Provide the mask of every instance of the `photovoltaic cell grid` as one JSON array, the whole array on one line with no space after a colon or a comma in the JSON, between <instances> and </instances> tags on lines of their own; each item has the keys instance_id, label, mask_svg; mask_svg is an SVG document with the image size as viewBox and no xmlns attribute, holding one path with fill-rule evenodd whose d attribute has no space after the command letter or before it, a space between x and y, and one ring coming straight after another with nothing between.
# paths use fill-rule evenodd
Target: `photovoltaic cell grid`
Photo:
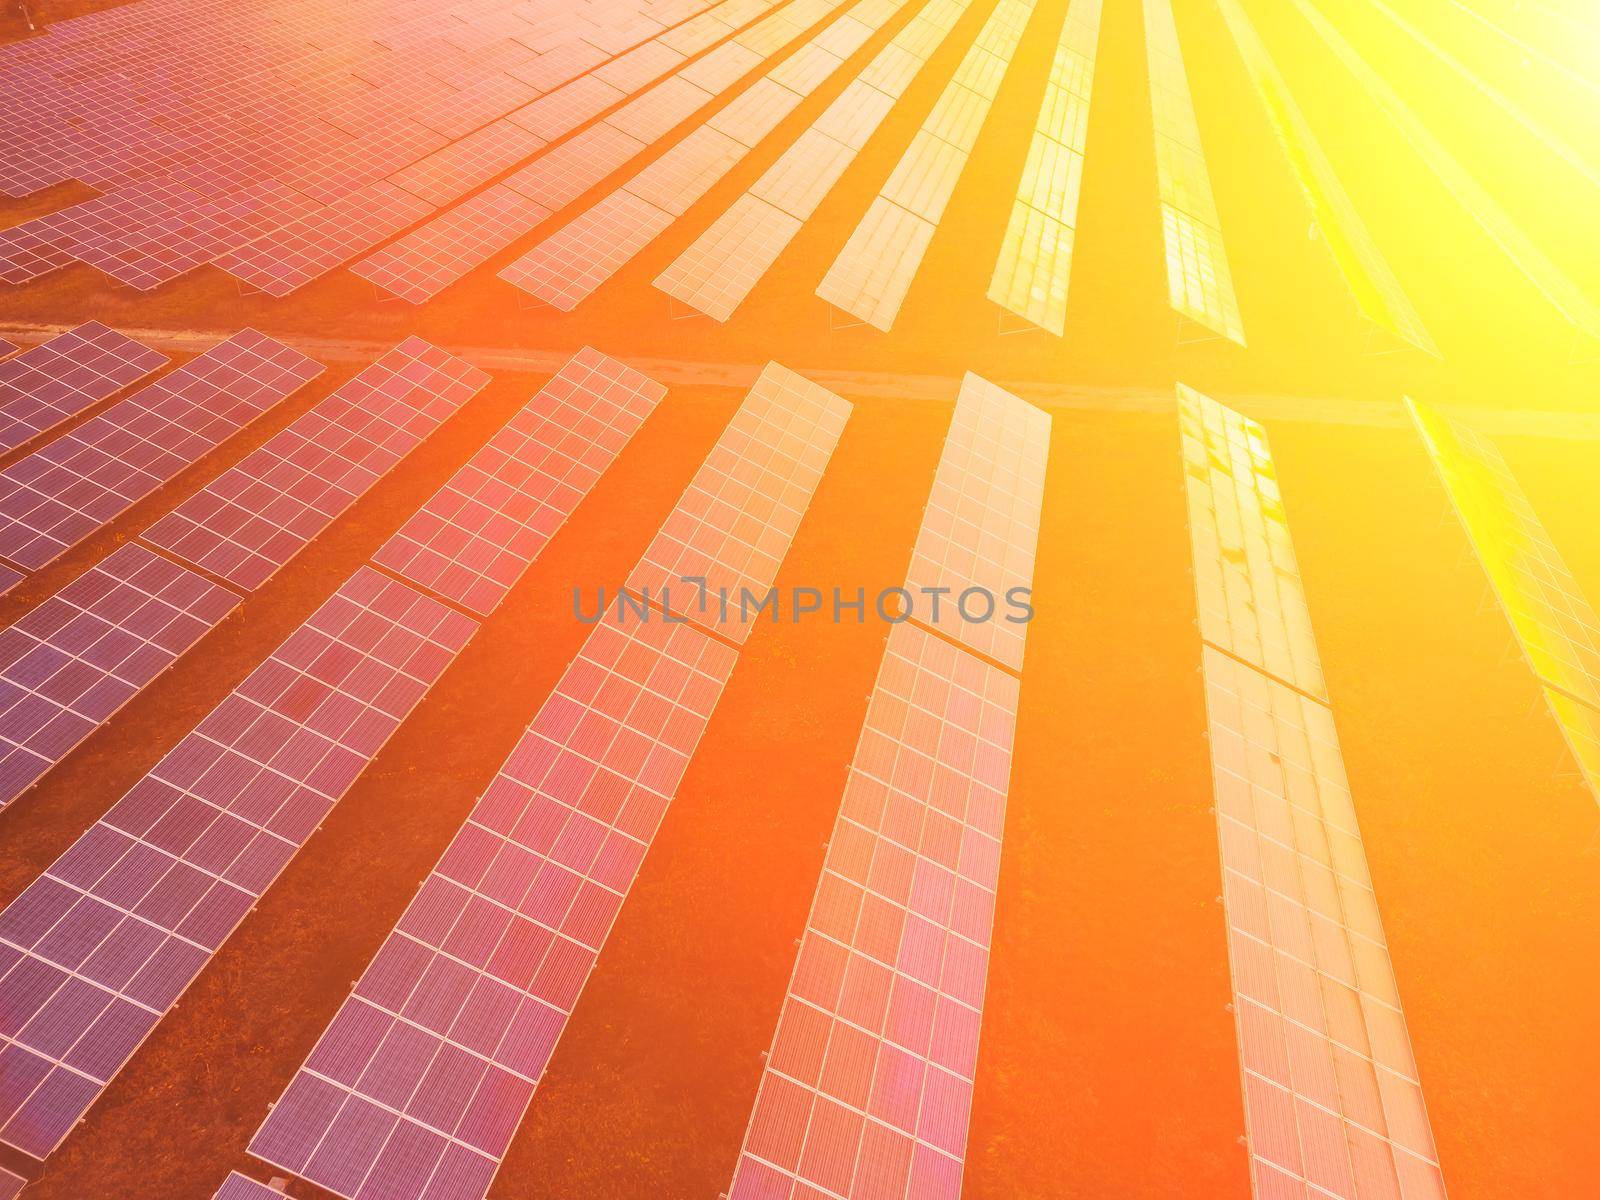
<instances>
[{"instance_id":1,"label":"photovoltaic cell grid","mask_svg":"<svg viewBox=\"0 0 1600 1200\"><path fill-rule=\"evenodd\" d=\"M883 47L858 79L852 81L785 153L655 280L655 286L677 300L719 321L728 320L812 215L933 51L939 47L968 7L966 2L942 4L932 0ZM894 61L907 61L909 70L893 78L879 77L876 86L865 79L879 65Z\"/></svg>"},{"instance_id":2,"label":"photovoltaic cell grid","mask_svg":"<svg viewBox=\"0 0 1600 1200\"><path fill-rule=\"evenodd\" d=\"M1178 313L1243 346L1243 331L1189 86L1180 42L1170 0L1144 0L1147 55L1154 123L1155 151L1171 307Z\"/></svg>"},{"instance_id":3,"label":"photovoltaic cell grid","mask_svg":"<svg viewBox=\"0 0 1600 1200\"><path fill-rule=\"evenodd\" d=\"M217 1193L214 1200L283 1200L284 1194L236 1172L232 1172Z\"/></svg>"},{"instance_id":4,"label":"photovoltaic cell grid","mask_svg":"<svg viewBox=\"0 0 1600 1200\"><path fill-rule=\"evenodd\" d=\"M777 363L769 363L627 581L628 590L742 644L753 625L741 618L740 599L747 590L758 604L769 590L852 409L846 401ZM703 597L697 585L682 583L685 576L705 580ZM726 593L729 607L724 612L720 597Z\"/></svg>"},{"instance_id":5,"label":"photovoltaic cell grid","mask_svg":"<svg viewBox=\"0 0 1600 1200\"><path fill-rule=\"evenodd\" d=\"M1408 406L1454 509L1465 530L1557 722L1593 795L1600 801L1600 622L1495 444L1469 425L1409 399Z\"/></svg>"},{"instance_id":6,"label":"photovoltaic cell grid","mask_svg":"<svg viewBox=\"0 0 1600 1200\"><path fill-rule=\"evenodd\" d=\"M351 3L335 13L297 19L291 36L243 41L206 9L169 12L159 27L117 30L117 87L108 93L91 39L70 39L60 23L35 43L40 67L26 77L30 124L0 151L0 186L22 193L76 174L106 194L0 233L0 278L18 283L79 259L138 289L149 288L215 260L272 295L291 291L490 179L541 147L540 121L522 119L584 72L619 54L604 70L634 78L698 47L686 32L705 3L661 4L649 17L627 8L546 17L506 12L491 0L471 0L451 13L450 34L440 38L438 12L416 12L407 33L372 38L373 21L392 22L394 14L373 3ZM712 41L733 28L715 21ZM130 113L158 112L161 124ZM663 49L679 33L683 50ZM324 49L304 54L308 39ZM740 6L718 6L732 18ZM43 153L59 161L29 162ZM80 92L79 76L95 80ZM411 208L410 194L428 207Z\"/></svg>"},{"instance_id":7,"label":"photovoltaic cell grid","mask_svg":"<svg viewBox=\"0 0 1600 1200\"><path fill-rule=\"evenodd\" d=\"M1000 0L903 156L815 291L826 302L886 333L890 330L962 173L1033 10L1033 0ZM896 82L902 89L921 63L909 54Z\"/></svg>"},{"instance_id":8,"label":"photovoltaic cell grid","mask_svg":"<svg viewBox=\"0 0 1600 1200\"><path fill-rule=\"evenodd\" d=\"M561 310L571 311L641 251L742 159L822 81L804 82L784 70L833 73L845 60L819 47L826 31L807 41L795 54L749 86L651 164L499 273L512 285ZM642 141L655 141L714 97L686 80L681 72L667 80L688 94L663 110L655 88L604 122ZM778 51L813 23L840 8L844 0L814 0L802 18L792 5L737 36L734 43L767 55ZM812 51L817 56L807 69L792 65ZM900 5L887 4L879 24Z\"/></svg>"},{"instance_id":9,"label":"photovoltaic cell grid","mask_svg":"<svg viewBox=\"0 0 1600 1200\"><path fill-rule=\"evenodd\" d=\"M486 614L493 610L666 394L665 388L624 364L587 347L578 353L374 556L374 562L476 612Z\"/></svg>"},{"instance_id":10,"label":"photovoltaic cell grid","mask_svg":"<svg viewBox=\"0 0 1600 1200\"><path fill-rule=\"evenodd\" d=\"M246 284L277 298L288 294L434 213L434 206L390 184L381 181L335 201L319 211L284 226L216 260L217 266Z\"/></svg>"},{"instance_id":11,"label":"photovoltaic cell grid","mask_svg":"<svg viewBox=\"0 0 1600 1200\"><path fill-rule=\"evenodd\" d=\"M1260 654L1259 638L1242 648L1213 640L1234 631L1226 622L1208 622L1206 611L1226 563L1246 561L1257 571L1269 556L1202 532L1193 451L1205 446L1199 424L1226 437L1259 478L1270 478L1271 456L1259 427L1185 388L1179 391L1189 481L1202 652L1234 1004L1254 1190L1258 1197L1328 1195L1346 1200L1443 1200L1445 1191L1330 709L1321 694L1282 674L1284 654ZM1280 507L1277 587L1283 611L1306 612ZM1316 654L1307 621L1300 637L1309 653L1291 660L1303 673Z\"/></svg>"},{"instance_id":12,"label":"photovoltaic cell grid","mask_svg":"<svg viewBox=\"0 0 1600 1200\"><path fill-rule=\"evenodd\" d=\"M415 304L427 301L549 216L549 210L502 184L497 184L352 266L351 271L398 297Z\"/></svg>"},{"instance_id":13,"label":"photovoltaic cell grid","mask_svg":"<svg viewBox=\"0 0 1600 1200\"><path fill-rule=\"evenodd\" d=\"M15 1200L27 1185L28 1179L0 1167L0 1200Z\"/></svg>"},{"instance_id":14,"label":"photovoltaic cell grid","mask_svg":"<svg viewBox=\"0 0 1600 1200\"><path fill-rule=\"evenodd\" d=\"M1283 76L1238 0L1218 0L1218 4L1312 213L1361 312L1376 325L1431 355L1439 352L1340 181Z\"/></svg>"},{"instance_id":15,"label":"photovoltaic cell grid","mask_svg":"<svg viewBox=\"0 0 1600 1200\"><path fill-rule=\"evenodd\" d=\"M1019 188L987 294L998 305L1034 325L1061 336L1065 330L1067 299L1101 15L1101 0L1074 0L1065 17Z\"/></svg>"},{"instance_id":16,"label":"photovoltaic cell grid","mask_svg":"<svg viewBox=\"0 0 1600 1200\"><path fill-rule=\"evenodd\" d=\"M633 620L615 613L598 625L251 1144L252 1154L348 1197L364 1200L475 1200L485 1194L736 661L735 651L689 624Z\"/></svg>"},{"instance_id":17,"label":"photovoltaic cell grid","mask_svg":"<svg viewBox=\"0 0 1600 1200\"><path fill-rule=\"evenodd\" d=\"M1260 1197L1316 1195L1353 1200L1443 1200L1446 1192L1329 709L1207 646L1203 658L1237 1028L1255 1194Z\"/></svg>"},{"instance_id":18,"label":"photovoltaic cell grid","mask_svg":"<svg viewBox=\"0 0 1600 1200\"><path fill-rule=\"evenodd\" d=\"M145 532L143 539L248 591L259 586L490 381L484 372L415 336L406 339Z\"/></svg>"},{"instance_id":19,"label":"photovoltaic cell grid","mask_svg":"<svg viewBox=\"0 0 1600 1200\"><path fill-rule=\"evenodd\" d=\"M97 322L89 322L0 363L0 451L10 450L138 381L169 362L169 358Z\"/></svg>"},{"instance_id":20,"label":"photovoltaic cell grid","mask_svg":"<svg viewBox=\"0 0 1600 1200\"><path fill-rule=\"evenodd\" d=\"M354 1200L474 1200L485 1195L734 664L735 652L690 627L656 621L598 625L250 1145L253 1155Z\"/></svg>"},{"instance_id":21,"label":"photovoltaic cell grid","mask_svg":"<svg viewBox=\"0 0 1600 1200\"><path fill-rule=\"evenodd\" d=\"M915 626L894 626L874 691L730 1192L731 1200L798 1200L802 1197L955 1199L959 1194L975 1072L1019 687L1017 679Z\"/></svg>"},{"instance_id":22,"label":"photovoltaic cell grid","mask_svg":"<svg viewBox=\"0 0 1600 1200\"><path fill-rule=\"evenodd\" d=\"M27 568L39 568L143 498L321 372L322 367L305 356L253 330L244 330L87 422L0 472L0 555Z\"/></svg>"},{"instance_id":23,"label":"photovoltaic cell grid","mask_svg":"<svg viewBox=\"0 0 1600 1200\"><path fill-rule=\"evenodd\" d=\"M131 542L118 550L0 633L0 808L11 802L228 614L240 600L236 594Z\"/></svg>"},{"instance_id":24,"label":"photovoltaic cell grid","mask_svg":"<svg viewBox=\"0 0 1600 1200\"><path fill-rule=\"evenodd\" d=\"M1206 641L1313 696L1325 699L1325 685L1271 456L1260 425L1180 383L1178 404L1201 636Z\"/></svg>"},{"instance_id":25,"label":"photovoltaic cell grid","mask_svg":"<svg viewBox=\"0 0 1600 1200\"><path fill-rule=\"evenodd\" d=\"M1452 419L1427 406L1408 400L1408 407L1456 514L1465 529L1536 676L1593 708L1600 709L1600 622L1495 443L1462 420Z\"/></svg>"},{"instance_id":26,"label":"photovoltaic cell grid","mask_svg":"<svg viewBox=\"0 0 1600 1200\"><path fill-rule=\"evenodd\" d=\"M949 638L1017 670L1021 669L1026 625L1007 621L1009 591L1032 586L1052 419L1047 414L971 373L963 383L913 553L906 586L910 589L946 588L935 617L928 597L914 596L914 615ZM982 595L963 603L961 594L974 587L992 599L993 619L980 619L988 607Z\"/></svg>"},{"instance_id":27,"label":"photovoltaic cell grid","mask_svg":"<svg viewBox=\"0 0 1600 1200\"><path fill-rule=\"evenodd\" d=\"M364 567L0 915L0 1141L41 1159L61 1142L475 631L474 621Z\"/></svg>"}]
</instances>

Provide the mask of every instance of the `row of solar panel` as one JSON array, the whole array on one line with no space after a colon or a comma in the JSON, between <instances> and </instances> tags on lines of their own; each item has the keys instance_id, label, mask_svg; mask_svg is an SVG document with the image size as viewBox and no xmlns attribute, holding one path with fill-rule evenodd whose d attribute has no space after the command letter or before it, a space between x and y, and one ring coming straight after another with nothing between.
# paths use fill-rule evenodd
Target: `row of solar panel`
<instances>
[{"instance_id":1,"label":"row of solar panel","mask_svg":"<svg viewBox=\"0 0 1600 1200\"><path fill-rule=\"evenodd\" d=\"M602 626L490 791L391 941L347 1006L370 1053L338 1076L306 1064L308 1118L280 1105L259 1140L261 1155L333 1186L395 1155L365 1195L387 1195L421 1138L438 1151L419 1187L486 1185L608 929L734 658L705 633L664 623L634 631ZM1253 1152L1264 1181L1288 1175L1352 1196L1396 1179L1404 1189L1433 1188L1438 1172L1337 747L1263 431L1187 390L1180 393L1203 639L1208 683L1225 883ZM57 1144L470 636L474 620L366 567L0 917L9 1091L0 1137L36 1154ZM868 721L812 924L819 941L796 967L794 1049L781 1028L740 1168L754 1196L786 1174L849 1195L894 1169L937 1194L957 1181L983 970L972 962L947 978L881 953L856 971L902 971L881 993L896 1055L879 1059L888 1090L875 1110L860 1056L861 1021L819 1009L845 1001L856 937L880 940L896 923L865 914L885 900L948 923L940 970L984 949L1001 819L1015 684L955 643L1018 667L1022 639L972 639L972 625L895 633ZM660 388L591 351L578 356L373 559L477 612L487 613L660 397ZM769 584L835 442L848 409L817 387L774 366L764 376L628 582L639 593L686 572L756 589ZM909 587L1007 586L1031 579L1049 419L981 380L966 381L907 578ZM1463 427L1419 409L1421 427L1550 695L1596 695L1593 617L1492 446ZM404 397L423 412L481 388L481 375L413 338L319 406L282 446L338 448ZM886 858L861 852L903 778L925 779L943 804L960 795L970 833L943 833L929 812ZM421 1116L358 1087L392 1035L415 1044L418 1025L436 1036L406 1095L461 1107ZM206 520L271 472L241 467L184 529L209 554L231 542ZM963 730L895 749L913 708L942 693ZM969 783L896 762L917 748L955 755ZM495 1063L501 1047L519 1063L473 1074L470 1094L442 1088L475 1052ZM925 1045L919 1117L903 1109L907 1049ZM352 470L414 445L415 430L390 419L401 443L364 442ZM985 871L952 891L918 871ZM106 342L91 329L70 346L92 361ZM1332 1065L1340 1086L1321 1088L1308 1053ZM313 1165L334 1128L372 1152L365 1160L341 1139ZM949 997L928 1002L892 997L915 984ZM970 725L998 685L1000 715ZM161 581L184 568L144 551ZM750 507L768 514L756 534L738 522ZM944 1034L918 1041L919 1011ZM268 485L258 498L268 508L287 494ZM739 458L760 451L754 483ZM908 685L923 670L946 684Z\"/></svg>"},{"instance_id":2,"label":"row of solar panel","mask_svg":"<svg viewBox=\"0 0 1600 1200\"><path fill-rule=\"evenodd\" d=\"M586 350L573 359L351 578L49 869L0 914L1 1059L0 1140L40 1158L57 1146L478 628L466 610L489 613L658 402L665 390L613 360ZM349 455L332 488L295 489L297 510L310 512L344 480L414 445L416 430L392 424L399 437L351 449L345 428L361 431L408 402L419 413L454 407L488 381L479 371L413 338L308 414L316 420L277 448L315 445L333 459ZM268 443L255 458L262 471L243 464L177 510L202 502L182 528L185 540L214 552L240 531L231 521L215 522L220 500L242 511L279 511L288 491L250 491L288 460ZM127 610L127 603L99 617L101 626Z\"/></svg>"}]
</instances>

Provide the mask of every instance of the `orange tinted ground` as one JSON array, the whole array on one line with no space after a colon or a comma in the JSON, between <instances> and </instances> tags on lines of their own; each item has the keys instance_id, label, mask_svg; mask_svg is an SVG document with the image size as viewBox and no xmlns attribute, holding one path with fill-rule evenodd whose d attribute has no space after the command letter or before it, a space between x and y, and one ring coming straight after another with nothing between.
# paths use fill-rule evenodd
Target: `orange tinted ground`
<instances>
[{"instance_id":1,"label":"orange tinted ground","mask_svg":"<svg viewBox=\"0 0 1600 1200\"><path fill-rule=\"evenodd\" d=\"M126 327L263 330L390 342L415 331L450 347L598 348L618 355L949 376L937 402L862 397L779 583L876 589L901 580L961 370L1100 407L1057 407L965 1193L983 1200L1117 1196L1240 1200L1248 1194L1224 943L1176 435L1171 415L1117 409L1180 378L1250 410L1256 397L1390 401L1400 394L1500 408L1593 409L1596 372L1568 366L1569 334L1549 312L1287 19L1255 13L1448 359L1371 355L1340 278L1306 228L1306 212L1218 16L1195 0L1176 6L1251 349L1177 343L1164 295L1138 5L1107 4L1066 340L996 334L995 310L982 299L1063 5L1045 0L894 334L835 329L811 290L937 93L938 77L919 82L734 322L673 321L650 281L838 90L827 87L711 195L573 315L526 308L487 268L423 309L376 303L369 285L340 271L282 303L241 296L230 279L207 271L141 298L80 267L0 295L0 323L99 320ZM1415 439L1402 427L1269 422L1375 880L1448 1182L1455 1200L1592 1196L1600 1170L1591 1117L1599 1106L1600 817L1567 758ZM813 623L754 634L496 1185L494 1197L710 1198L727 1185L876 666L881 627ZM678 387L504 605L44 1171L30 1198L202 1200L244 1156L246 1142L579 644L569 590L620 581L740 399L725 389ZM541 382L501 372L495 384L166 676L0 818L0 902L8 901L294 627ZM1507 438L1506 451L1591 597L1600 597L1600 444ZM350 374L344 365L0 605L11 621ZM1583 224L1553 203L1539 229L1582 262ZM64 189L0 208L0 224L52 209L77 193Z\"/></svg>"}]
</instances>

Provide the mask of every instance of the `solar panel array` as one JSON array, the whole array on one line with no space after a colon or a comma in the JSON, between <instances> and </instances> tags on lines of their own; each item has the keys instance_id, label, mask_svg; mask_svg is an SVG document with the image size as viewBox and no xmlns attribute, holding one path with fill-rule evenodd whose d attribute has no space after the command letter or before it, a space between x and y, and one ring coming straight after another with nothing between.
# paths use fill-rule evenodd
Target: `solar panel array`
<instances>
[{"instance_id":1,"label":"solar panel array","mask_svg":"<svg viewBox=\"0 0 1600 1200\"><path fill-rule=\"evenodd\" d=\"M1243 346L1244 335L1183 58L1171 0L1144 0L1144 16L1155 141L1155 152L1170 301L1174 311Z\"/></svg>"},{"instance_id":2,"label":"solar panel array","mask_svg":"<svg viewBox=\"0 0 1600 1200\"><path fill-rule=\"evenodd\" d=\"M258 587L490 380L484 372L415 336L407 338L142 534L143 539L247 591Z\"/></svg>"},{"instance_id":3,"label":"solar panel array","mask_svg":"<svg viewBox=\"0 0 1600 1200\"><path fill-rule=\"evenodd\" d=\"M102 193L0 231L0 283L21 284L77 262L142 291L214 265L255 291L284 297L347 263L386 292L420 304L517 243L637 156L666 155L503 267L501 277L542 301L570 311L675 222L910 0L862 0L784 62L770 63L846 0L587 0L578 6L484 0L357 0L328 12L271 0L242 21L215 6L142 0L133 14L91 13L0 49L0 87L21 97L16 121L0 137L0 191L20 196L74 178ZM679 303L726 321L812 214L894 103L968 6L969 0L932 0L852 82L834 114L786 148L785 163L728 208L655 282ZM829 305L885 332L891 328L967 162L1033 7L1030 0L998 4L946 90L816 290ZM1100 0L1070 4L1023 184L1013 204L987 295L1035 327L1063 332ZM1169 0L1145 0L1145 23L1170 303L1180 314L1242 345L1241 323ZM1222 0L1223 14L1319 226L1363 315L1412 346L1438 353L1241 4ZM1296 0L1304 17L1486 232L1572 325L1600 337L1600 307L1513 220L1309 0ZM1578 153L1515 105L1508 113L1571 166L1587 171ZM676 132L706 106L728 104L686 139ZM1473 73L1423 35L1423 45L1471 83Z\"/></svg>"},{"instance_id":4,"label":"solar panel array","mask_svg":"<svg viewBox=\"0 0 1600 1200\"><path fill-rule=\"evenodd\" d=\"M1360 310L1371 322L1413 346L1435 356L1438 350L1359 214L1283 76L1238 0L1218 0L1218 5L1317 224Z\"/></svg>"},{"instance_id":5,"label":"solar panel array","mask_svg":"<svg viewBox=\"0 0 1600 1200\"><path fill-rule=\"evenodd\" d=\"M55 863L0 914L0 1040L8 1085L0 1099L0 1141L38 1159L54 1151L473 633L476 623L395 581L363 567Z\"/></svg>"},{"instance_id":6,"label":"solar panel array","mask_svg":"<svg viewBox=\"0 0 1600 1200\"><path fill-rule=\"evenodd\" d=\"M655 280L655 285L671 297L719 321L727 321L815 211L932 53L943 43L969 5L969 0L932 0L888 41L858 78L851 82L784 154ZM890 63L909 63L910 69L890 74Z\"/></svg>"},{"instance_id":7,"label":"solar panel array","mask_svg":"<svg viewBox=\"0 0 1600 1200\"><path fill-rule=\"evenodd\" d=\"M1263 492L1272 464L1261 426L1188 389L1179 390L1179 403L1189 485L1191 531L1201 613L1202 655L1236 1025L1254 1195L1325 1195L1357 1200L1396 1197L1443 1200L1445 1190L1330 708L1322 690L1309 623L1298 631L1304 653L1286 657L1279 628L1284 612L1305 613L1277 491ZM1210 501L1231 473L1233 496L1253 499L1260 512L1244 524L1275 529L1283 539L1277 553L1247 552L1217 535L1217 510ZM1280 598L1280 603L1261 607L1258 625L1248 607L1235 608L1232 625L1208 620L1205 614L1224 568L1250 574L1249 594ZM1196 457L1211 454L1206 475L1198 474Z\"/></svg>"},{"instance_id":8,"label":"solar panel array","mask_svg":"<svg viewBox=\"0 0 1600 1200\"><path fill-rule=\"evenodd\" d=\"M829 391L778 364L768 364L713 451L691 481L680 502L628 577L627 589L742 645L753 626L740 605L746 594L764 600L842 432L852 407ZM688 577L704 581L699 586L682 583Z\"/></svg>"},{"instance_id":9,"label":"solar panel array","mask_svg":"<svg viewBox=\"0 0 1600 1200\"><path fill-rule=\"evenodd\" d=\"M1517 639L1592 790L1600 800L1600 756L1596 756L1596 730L1600 728L1600 621L1496 445L1468 423L1411 400L1407 405L1457 515L1465 529Z\"/></svg>"},{"instance_id":10,"label":"solar panel array","mask_svg":"<svg viewBox=\"0 0 1600 1200\"><path fill-rule=\"evenodd\" d=\"M255 331L244 330L0 472L0 556L28 569L41 567L128 508L317 375L323 368L303 355Z\"/></svg>"},{"instance_id":11,"label":"solar panel array","mask_svg":"<svg viewBox=\"0 0 1600 1200\"><path fill-rule=\"evenodd\" d=\"M1066 308L1101 16L1101 0L1077 0L1069 8L1059 38L1019 188L990 283L988 297L1007 311L1059 336L1065 333Z\"/></svg>"},{"instance_id":12,"label":"solar panel array","mask_svg":"<svg viewBox=\"0 0 1600 1200\"><path fill-rule=\"evenodd\" d=\"M620 608L600 621L250 1144L251 1154L351 1200L473 1199L485 1195L736 662L736 651L689 621L628 620ZM764 376L789 386L758 385L714 447L706 468L792 483L792 457L819 464L785 499L803 511L839 432L817 417L849 406L773 365ZM663 528L698 514L699 475ZM747 494L745 516L757 522L774 485ZM794 529L780 520L770 538L780 560ZM798 454L790 443L796 429L807 429L812 449Z\"/></svg>"},{"instance_id":13,"label":"solar panel array","mask_svg":"<svg viewBox=\"0 0 1600 1200\"><path fill-rule=\"evenodd\" d=\"M1273 463L1262 428L1180 383L1180 421L1202 639L1245 661L1260 662L1267 671L1313 697L1325 698L1325 684Z\"/></svg>"},{"instance_id":14,"label":"solar panel array","mask_svg":"<svg viewBox=\"0 0 1600 1200\"><path fill-rule=\"evenodd\" d=\"M991 108L1034 7L1032 0L1000 0L905 154L817 288L818 297L886 333L891 328Z\"/></svg>"},{"instance_id":15,"label":"solar panel array","mask_svg":"<svg viewBox=\"0 0 1600 1200\"><path fill-rule=\"evenodd\" d=\"M439 0L364 0L314 13L280 1L225 20L215 6L148 0L126 14L95 13L52 26L44 37L0 49L0 78L26 100L0 144L0 189L19 196L75 176L105 194L0 232L0 279L17 284L79 260L144 291L213 262L272 295L286 294L456 200L542 148L542 135L520 120L534 103L597 66L623 80L653 59L629 50L687 27L710 6L698 0L509 9L493 0L446 5ZM117 74L107 77L99 58L115 42Z\"/></svg>"},{"instance_id":16,"label":"solar panel array","mask_svg":"<svg viewBox=\"0 0 1600 1200\"><path fill-rule=\"evenodd\" d=\"M994 659L1013 670L1021 670L1026 625L1006 620L1012 611L1006 599L1014 589L1032 587L1051 426L1050 416L970 372L964 379L911 560L906 586L916 592L945 589L937 614L922 596L915 597L914 614L947 638ZM980 594L969 605L962 595L974 587L993 601L992 611Z\"/></svg>"},{"instance_id":17,"label":"solar panel array","mask_svg":"<svg viewBox=\"0 0 1600 1200\"><path fill-rule=\"evenodd\" d=\"M607 622L595 631L252 1142L250 1153L343 1196L392 1200L428 1196L482 1197L495 1173L735 661L734 651L690 627L646 621L622 628Z\"/></svg>"},{"instance_id":18,"label":"solar panel array","mask_svg":"<svg viewBox=\"0 0 1600 1200\"><path fill-rule=\"evenodd\" d=\"M0 633L0 807L10 803L233 610L240 598L234 593L132 542L122 547Z\"/></svg>"},{"instance_id":19,"label":"solar panel array","mask_svg":"<svg viewBox=\"0 0 1600 1200\"><path fill-rule=\"evenodd\" d=\"M730 1189L730 1200L785 1200L824 1196L852 1200L915 1196L920 1200L954 1200L959 1197L976 1066L1020 684L1017 675L967 651L955 625L932 629L913 618L891 630L819 881ZM929 543L967 553L943 555L938 579L960 586L993 579L990 561L1006 562L1008 579L1030 588L1050 424L1048 416L983 380L968 376L947 438L906 586L923 583ZM941 496L979 491L1008 496L1004 519L946 523ZM1009 455L976 456L973 442L992 448L991 421L1001 424ZM992 542L1010 538L1014 545L996 554ZM1013 667L1021 665L1020 632Z\"/></svg>"},{"instance_id":20,"label":"solar panel array","mask_svg":"<svg viewBox=\"0 0 1600 1200\"><path fill-rule=\"evenodd\" d=\"M406 583L364 566L56 862L0 914L0 1053L9 1067L0 1094L0 1141L40 1159L55 1149L471 637L478 622ZM408 341L386 375L407 389L420 377L444 392L477 382L429 346ZM601 421L617 402L609 385L626 370L586 351L587 372L608 386L587 385ZM512 519L479 532L484 545L512 542L520 526ZM572 454L586 431L580 425L552 448ZM517 500L502 483L503 503L514 514Z\"/></svg>"},{"instance_id":21,"label":"solar panel array","mask_svg":"<svg viewBox=\"0 0 1600 1200\"><path fill-rule=\"evenodd\" d=\"M666 394L665 388L616 360L587 347L571 359L375 556L375 562L473 611L486 614L493 610Z\"/></svg>"},{"instance_id":22,"label":"solar panel array","mask_svg":"<svg viewBox=\"0 0 1600 1200\"><path fill-rule=\"evenodd\" d=\"M8 451L105 400L169 363L167 356L151 349L93 320L54 337L0 364L0 451Z\"/></svg>"},{"instance_id":23,"label":"solar panel array","mask_svg":"<svg viewBox=\"0 0 1600 1200\"><path fill-rule=\"evenodd\" d=\"M753 149L883 23L899 9L905 0L866 0L854 10L858 19L845 26L841 17L801 45L791 57L772 68L658 158L589 209L501 271L499 276L545 303L569 312L641 251ZM733 41L764 57L790 44L809 28L839 10L846 0L796 0ZM680 71L677 82L698 94L671 108L667 116L643 127L620 119L627 107L606 121L642 140L653 140L712 100L714 95L684 80Z\"/></svg>"}]
</instances>

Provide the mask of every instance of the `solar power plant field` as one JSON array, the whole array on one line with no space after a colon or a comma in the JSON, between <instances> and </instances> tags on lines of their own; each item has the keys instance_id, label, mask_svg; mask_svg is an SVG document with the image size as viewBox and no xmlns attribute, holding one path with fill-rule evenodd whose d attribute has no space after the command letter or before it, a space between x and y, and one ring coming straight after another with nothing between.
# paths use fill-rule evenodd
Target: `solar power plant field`
<instances>
[{"instance_id":1,"label":"solar power plant field","mask_svg":"<svg viewBox=\"0 0 1600 1200\"><path fill-rule=\"evenodd\" d=\"M57 0L0 10L0 1200L1585 1200L1600 1186L1600 384L1600 9L1578 0Z\"/></svg>"}]
</instances>

